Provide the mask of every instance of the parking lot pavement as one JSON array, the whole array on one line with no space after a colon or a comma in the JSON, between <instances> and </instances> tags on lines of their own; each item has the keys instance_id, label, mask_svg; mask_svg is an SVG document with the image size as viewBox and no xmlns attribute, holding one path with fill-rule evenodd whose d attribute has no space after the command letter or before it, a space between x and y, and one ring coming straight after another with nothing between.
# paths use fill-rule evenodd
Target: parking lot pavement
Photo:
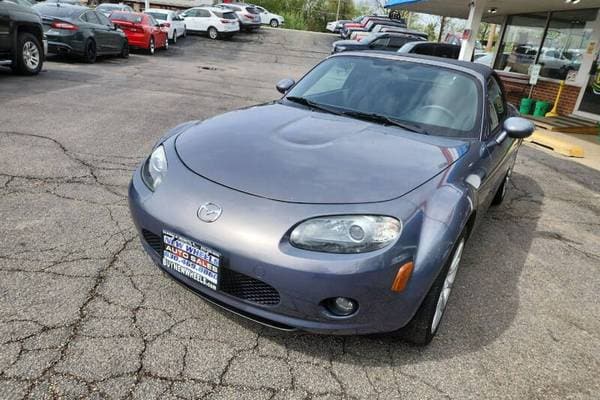
<instances>
[{"instance_id":1,"label":"parking lot pavement","mask_svg":"<svg viewBox=\"0 0 600 400\"><path fill-rule=\"evenodd\" d=\"M516 398L537 399L596 398L600 390L600 177L598 172L528 147L522 147L506 203L490 212L470 242L438 337L424 350L386 337L331 337L273 331L214 308L159 273L143 253L128 213L126 191L131 172L163 132L185 120L206 118L230 109L278 98L273 84L281 77L298 77L328 53L333 36L264 29L260 34L242 35L231 41L214 41L192 36L154 57L134 53L129 60L109 59L90 65L54 59L37 78L18 77L0 70L0 395L1 399L40 398L201 398L220 399L455 398Z\"/></svg>"}]
</instances>

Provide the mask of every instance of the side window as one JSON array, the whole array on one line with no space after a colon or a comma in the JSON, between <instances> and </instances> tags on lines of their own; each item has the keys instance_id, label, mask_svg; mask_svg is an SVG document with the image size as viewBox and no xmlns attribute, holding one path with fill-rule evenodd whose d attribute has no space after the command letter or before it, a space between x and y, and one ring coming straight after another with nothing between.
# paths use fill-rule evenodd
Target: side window
<instances>
[{"instance_id":1,"label":"side window","mask_svg":"<svg viewBox=\"0 0 600 400\"><path fill-rule=\"evenodd\" d=\"M434 55L434 51L435 47L434 47L429 44L418 44L412 49L411 53L425 55Z\"/></svg>"},{"instance_id":2,"label":"side window","mask_svg":"<svg viewBox=\"0 0 600 400\"><path fill-rule=\"evenodd\" d=\"M84 13L84 17L87 22L94 24L100 24L100 22L97 17L95 12L91 11Z\"/></svg>"},{"instance_id":3,"label":"side window","mask_svg":"<svg viewBox=\"0 0 600 400\"><path fill-rule=\"evenodd\" d=\"M396 37L391 37L389 42L388 47L395 49L399 49L401 47L407 42L407 38L403 37L395 36Z\"/></svg>"},{"instance_id":4,"label":"side window","mask_svg":"<svg viewBox=\"0 0 600 400\"><path fill-rule=\"evenodd\" d=\"M100 24L109 26L111 23L107 17L103 14L98 12L95 12L96 16L98 19Z\"/></svg>"},{"instance_id":5,"label":"side window","mask_svg":"<svg viewBox=\"0 0 600 400\"><path fill-rule=\"evenodd\" d=\"M388 38L381 38L374 40L369 47L373 49L386 49L388 46L390 39Z\"/></svg>"},{"instance_id":6,"label":"side window","mask_svg":"<svg viewBox=\"0 0 600 400\"><path fill-rule=\"evenodd\" d=\"M497 130L504 120L506 116L506 107L500 86L495 78L491 78L488 83L488 105L490 113L490 119L491 131L494 132Z\"/></svg>"},{"instance_id":7,"label":"side window","mask_svg":"<svg viewBox=\"0 0 600 400\"><path fill-rule=\"evenodd\" d=\"M209 11L207 10L199 10L198 9L197 14L198 17L207 18L211 16Z\"/></svg>"}]
</instances>

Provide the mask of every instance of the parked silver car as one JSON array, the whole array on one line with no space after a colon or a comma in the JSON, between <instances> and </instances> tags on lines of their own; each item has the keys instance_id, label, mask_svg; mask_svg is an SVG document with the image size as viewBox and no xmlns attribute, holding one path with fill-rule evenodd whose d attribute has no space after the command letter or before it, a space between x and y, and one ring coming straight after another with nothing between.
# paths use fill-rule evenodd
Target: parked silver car
<instances>
[{"instance_id":1,"label":"parked silver car","mask_svg":"<svg viewBox=\"0 0 600 400\"><path fill-rule=\"evenodd\" d=\"M244 3L220 3L215 6L218 7L229 9L235 12L236 16L239 20L240 30L244 30L248 31L260 29L261 25L261 19L259 10L253 5Z\"/></svg>"}]
</instances>

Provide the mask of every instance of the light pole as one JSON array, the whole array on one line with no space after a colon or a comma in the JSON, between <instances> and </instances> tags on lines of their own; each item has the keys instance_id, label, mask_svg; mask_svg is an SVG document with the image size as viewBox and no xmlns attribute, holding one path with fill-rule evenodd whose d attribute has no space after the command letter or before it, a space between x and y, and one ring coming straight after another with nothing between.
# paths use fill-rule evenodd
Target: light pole
<instances>
[{"instance_id":1,"label":"light pole","mask_svg":"<svg viewBox=\"0 0 600 400\"><path fill-rule=\"evenodd\" d=\"M149 1L150 0L145 0L144 4L145 10L146 10L150 8Z\"/></svg>"},{"instance_id":2,"label":"light pole","mask_svg":"<svg viewBox=\"0 0 600 400\"><path fill-rule=\"evenodd\" d=\"M339 20L340 8L341 4L341 0L338 0L337 10L336 17L336 21Z\"/></svg>"}]
</instances>

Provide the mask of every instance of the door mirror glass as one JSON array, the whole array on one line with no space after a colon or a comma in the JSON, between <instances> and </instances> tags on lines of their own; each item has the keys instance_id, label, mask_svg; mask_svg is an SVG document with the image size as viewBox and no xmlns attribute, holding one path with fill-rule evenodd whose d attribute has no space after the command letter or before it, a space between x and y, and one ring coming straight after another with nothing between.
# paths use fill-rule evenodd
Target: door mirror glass
<instances>
[{"instance_id":1,"label":"door mirror glass","mask_svg":"<svg viewBox=\"0 0 600 400\"><path fill-rule=\"evenodd\" d=\"M296 82L292 79L286 78L288 79L283 79L279 81L276 85L276 89L281 93L284 94L291 89L291 88L295 83Z\"/></svg>"},{"instance_id":2,"label":"door mirror glass","mask_svg":"<svg viewBox=\"0 0 600 400\"><path fill-rule=\"evenodd\" d=\"M520 117L512 117L505 120L503 127L508 136L515 139L522 139L530 136L534 132L535 128L534 124L530 121L524 118Z\"/></svg>"}]
</instances>

